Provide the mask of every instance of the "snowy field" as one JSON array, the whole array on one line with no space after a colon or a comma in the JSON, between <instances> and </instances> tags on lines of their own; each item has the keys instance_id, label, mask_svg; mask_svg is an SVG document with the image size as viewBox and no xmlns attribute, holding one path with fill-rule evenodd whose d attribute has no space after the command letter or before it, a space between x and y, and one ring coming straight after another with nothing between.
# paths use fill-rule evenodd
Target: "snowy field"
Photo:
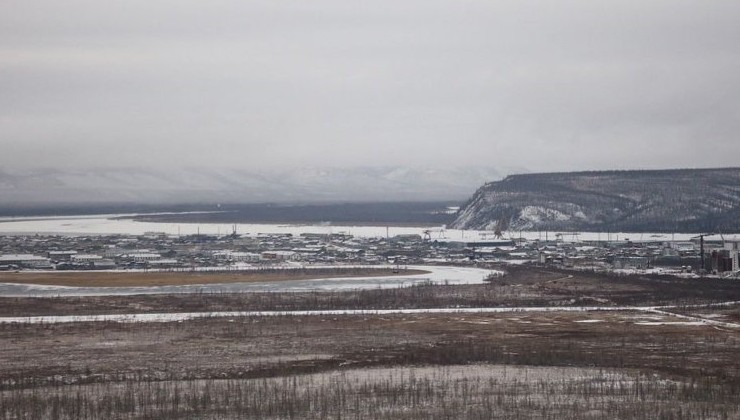
<instances>
[{"instance_id":1,"label":"snowy field","mask_svg":"<svg viewBox=\"0 0 740 420\"><path fill-rule=\"evenodd\" d=\"M128 219L112 219L114 217L131 215L100 215L98 216L76 216L33 218L0 218L0 234L51 234L74 235L98 235L121 234L139 235L149 232L160 232L173 235L208 234L212 235L232 233L233 224L160 223L144 222ZM332 234L348 234L360 237L381 237L405 234L414 234L423 235L428 228L421 227L347 226L320 224L236 224L237 233L243 235L276 234L288 234L299 235L305 233ZM602 232L550 232L522 231L506 233L507 238L532 240L561 239L565 242L598 241L622 241L629 240L635 242L668 241L687 241L697 235L693 234ZM457 230L440 227L430 229L430 239L471 242L496 240L492 231Z\"/></svg>"},{"instance_id":2,"label":"snowy field","mask_svg":"<svg viewBox=\"0 0 740 420\"><path fill-rule=\"evenodd\" d=\"M649 326L673 325L678 326L697 326L704 325L736 329L740 329L740 324L720 321L695 316L676 314L658 308L677 308L677 306L666 307L644 306L552 306L550 307L498 307L452 308L400 309L366 310L313 310L291 311L237 311L215 312L157 313L119 314L42 316L0 317L0 324L45 324L87 322L118 322L123 323L178 322L206 318L257 317L274 316L381 316L398 314L411 315L434 314L455 314L459 315L470 314L535 313L603 312L635 312L639 315L625 315L633 321L634 325ZM575 321L581 323L595 323L604 322L600 318ZM648 317L644 314L655 314ZM682 319L677 322L674 318Z\"/></svg>"}]
</instances>

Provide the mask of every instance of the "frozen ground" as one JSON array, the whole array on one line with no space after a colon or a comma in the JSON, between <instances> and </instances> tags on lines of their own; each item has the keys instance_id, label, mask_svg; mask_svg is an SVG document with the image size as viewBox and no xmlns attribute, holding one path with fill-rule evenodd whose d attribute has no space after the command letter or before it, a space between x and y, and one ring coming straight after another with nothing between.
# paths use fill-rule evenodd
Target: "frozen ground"
<instances>
[{"instance_id":1,"label":"frozen ground","mask_svg":"<svg viewBox=\"0 0 740 420\"><path fill-rule=\"evenodd\" d=\"M398 314L407 315L440 314L453 314L462 315L466 314L537 313L610 312L637 312L637 315L626 315L634 325L649 326L671 325L696 326L704 325L734 329L740 329L740 324L709 319L702 317L677 314L663 310L677 307L631 306L554 306L552 307L501 307L455 308L399 309L371 310L314 310L292 311L242 311L208 312L156 313L122 314L81 315L47 316L0 317L0 324L47 324L89 322L105 322L138 323L179 322L197 319L208 318L295 316L382 316ZM598 323L604 321L599 319L587 319L575 322L584 323Z\"/></svg>"},{"instance_id":2,"label":"frozen ground","mask_svg":"<svg viewBox=\"0 0 740 420\"><path fill-rule=\"evenodd\" d=\"M150 294L193 293L273 292L336 291L404 287L419 284L481 284L492 271L469 267L427 266L411 266L407 268L429 271L429 273L405 276L356 277L304 280L295 280L255 283L233 283L196 285L136 287L75 287L0 283L0 296L9 297L52 296L93 296L116 295ZM100 276L106 276L103 271Z\"/></svg>"},{"instance_id":3,"label":"frozen ground","mask_svg":"<svg viewBox=\"0 0 740 420\"><path fill-rule=\"evenodd\" d=\"M319 310L297 311L241 311L217 312L165 313L92 315L52 316L11 317L0 317L0 324L15 323L44 324L78 322L117 322L128 323L151 322L178 322L201 318L247 317L264 316L319 316L350 315L377 316L397 314L413 315L418 314L473 314L496 313L549 312L621 311L626 311L642 308L620 307L502 307L498 308L447 308L413 309L365 310Z\"/></svg>"}]
</instances>

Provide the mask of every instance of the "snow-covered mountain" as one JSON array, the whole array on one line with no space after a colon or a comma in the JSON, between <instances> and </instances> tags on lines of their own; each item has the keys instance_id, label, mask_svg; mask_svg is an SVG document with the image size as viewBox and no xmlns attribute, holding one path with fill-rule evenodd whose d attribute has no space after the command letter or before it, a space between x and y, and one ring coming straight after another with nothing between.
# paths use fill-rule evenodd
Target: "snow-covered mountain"
<instances>
[{"instance_id":1,"label":"snow-covered mountain","mask_svg":"<svg viewBox=\"0 0 740 420\"><path fill-rule=\"evenodd\" d=\"M512 175L500 181L484 184L460 210L451 226L465 229L610 231L740 232L740 168L718 169L700 169L555 173Z\"/></svg>"},{"instance_id":2,"label":"snow-covered mountain","mask_svg":"<svg viewBox=\"0 0 740 420\"><path fill-rule=\"evenodd\" d=\"M336 168L304 167L269 171L227 168L190 168L170 169L148 168L107 168L68 170L52 169L0 170L0 202L6 205L27 205L69 203L151 203L156 204L214 202L250 203L269 202L394 201L463 200L474 191L475 186L502 177L498 170L487 167L460 167L420 168L392 167Z\"/></svg>"}]
</instances>

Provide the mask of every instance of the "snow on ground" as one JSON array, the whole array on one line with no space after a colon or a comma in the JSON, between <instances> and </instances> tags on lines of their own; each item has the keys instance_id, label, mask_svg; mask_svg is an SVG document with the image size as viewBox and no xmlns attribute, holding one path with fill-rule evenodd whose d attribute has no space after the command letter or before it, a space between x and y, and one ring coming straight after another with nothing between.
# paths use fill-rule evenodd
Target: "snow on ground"
<instances>
[{"instance_id":1,"label":"snow on ground","mask_svg":"<svg viewBox=\"0 0 740 420\"><path fill-rule=\"evenodd\" d=\"M266 282L240 283L137 287L78 287L0 283L0 296L7 297L42 296L94 296L117 295L150 294L189 293L281 292L330 291L407 287L414 285L431 283L436 284L481 284L487 276L497 271L468 267L434 266L408 266L409 269L430 271L423 274L369 277L356 277ZM379 266L368 266L374 268Z\"/></svg>"},{"instance_id":2,"label":"snow on ground","mask_svg":"<svg viewBox=\"0 0 740 420\"><path fill-rule=\"evenodd\" d=\"M525 206L522 210L517 222L521 223L525 226L532 226L544 220L567 221L572 217L558 210L546 208L539 206Z\"/></svg>"},{"instance_id":3,"label":"snow on ground","mask_svg":"<svg viewBox=\"0 0 740 420\"><path fill-rule=\"evenodd\" d=\"M718 321L691 316L674 314L658 310L654 307L606 306L576 306L572 307L504 307L482 308L439 308L417 309L355 310L314 310L292 311L239 311L217 312L161 313L81 315L51 316L0 317L0 324L20 323L25 324L87 322L115 322L128 323L151 322L179 322L196 319L234 317L295 316L340 316L345 315L378 316L398 314L414 315L419 314L479 314L563 312L635 312L644 312L644 314L625 317L632 320L634 325L647 326L697 326L706 325L740 329L740 324ZM574 322L590 323L603 322L600 320L589 319ZM687 321L673 321L669 318L687 319ZM532 323L528 320L519 320L523 323Z\"/></svg>"},{"instance_id":4,"label":"snow on ground","mask_svg":"<svg viewBox=\"0 0 740 420\"><path fill-rule=\"evenodd\" d=\"M636 268L620 269L614 269L608 270L612 273L629 275L640 274L667 275L690 274L689 278L690 277L698 277L698 275L691 273L683 273L680 268L662 267L653 267L655 268L641 269Z\"/></svg>"},{"instance_id":5,"label":"snow on ground","mask_svg":"<svg viewBox=\"0 0 740 420\"><path fill-rule=\"evenodd\" d=\"M635 308L623 307L499 307L495 308L447 308L413 309L363 310L316 310L294 311L241 311L217 312L165 313L124 314L88 315L12 317L0 317L0 324L15 323L58 323L81 322L120 322L125 323L148 322L175 322L205 318L239 317L258 316L310 316L361 315L365 316L403 314L472 314L497 313L550 312L620 311L632 310Z\"/></svg>"}]
</instances>

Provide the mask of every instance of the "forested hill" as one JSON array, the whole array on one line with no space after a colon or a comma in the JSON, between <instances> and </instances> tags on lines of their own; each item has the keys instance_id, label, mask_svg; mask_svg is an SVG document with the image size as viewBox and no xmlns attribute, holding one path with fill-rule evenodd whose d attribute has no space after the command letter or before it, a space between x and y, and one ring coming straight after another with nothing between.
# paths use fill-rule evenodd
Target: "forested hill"
<instances>
[{"instance_id":1,"label":"forested hill","mask_svg":"<svg viewBox=\"0 0 740 420\"><path fill-rule=\"evenodd\" d=\"M620 231L646 232L651 231L694 232L740 232L740 168L722 168L718 169L697 169L552 173L512 175L500 181L484 184L458 212L452 227L468 229Z\"/></svg>"}]
</instances>

